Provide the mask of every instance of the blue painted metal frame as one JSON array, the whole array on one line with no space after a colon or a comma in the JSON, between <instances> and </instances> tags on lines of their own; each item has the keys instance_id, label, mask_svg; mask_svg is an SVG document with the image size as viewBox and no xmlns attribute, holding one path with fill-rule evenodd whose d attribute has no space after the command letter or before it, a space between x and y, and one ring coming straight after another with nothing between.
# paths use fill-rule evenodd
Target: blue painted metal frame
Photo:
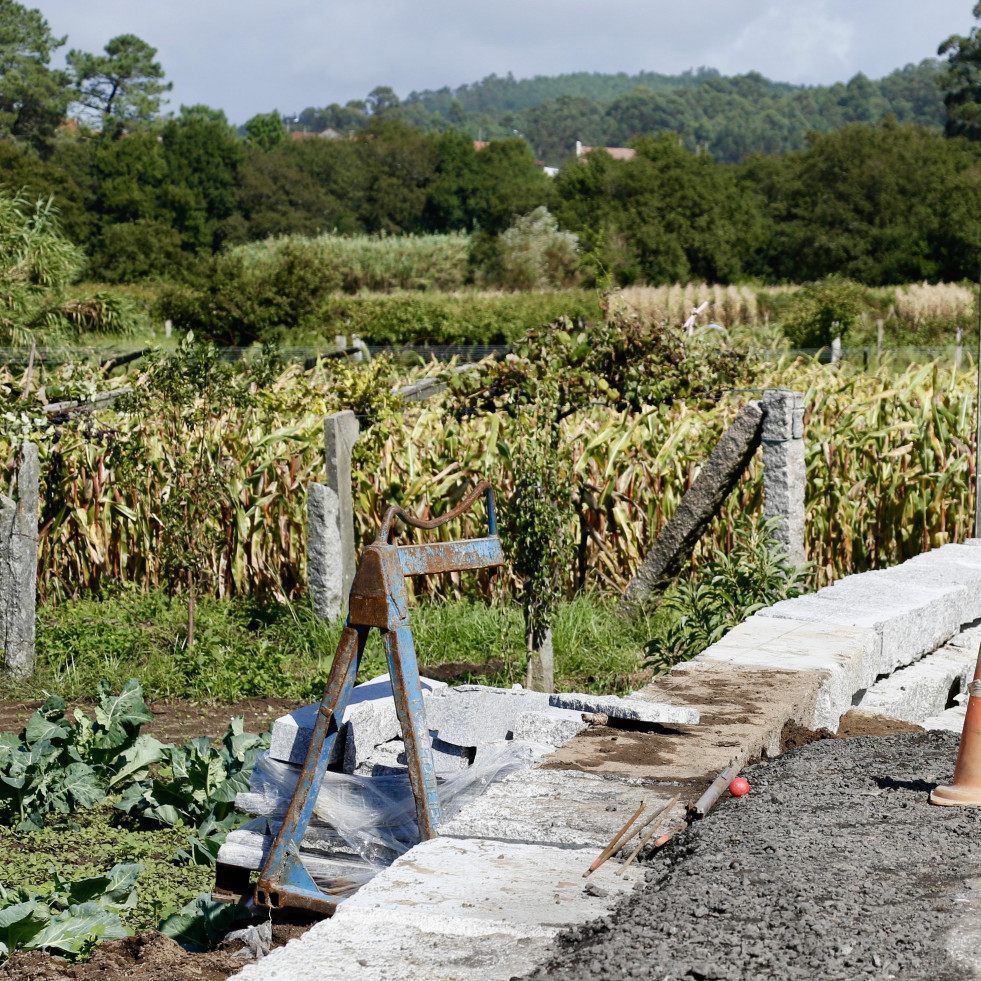
<instances>
[{"instance_id":1,"label":"blue painted metal frame","mask_svg":"<svg viewBox=\"0 0 981 981\"><path fill-rule=\"evenodd\" d=\"M298 853L312 816L344 711L349 703L370 628L379 628L385 647L397 715L403 736L420 840L436 837L441 818L437 781L409 617L405 576L502 566L503 554L497 531L493 489L482 481L457 507L439 519L421 520L395 507L387 509L375 541L364 550L351 590L348 617L335 655L306 756L292 800L260 874L255 890L256 905L274 908L293 906L330 914L344 896L322 892L303 865ZM433 528L467 511L482 493L487 495L488 535L484 538L401 547L391 543L396 517L416 527Z\"/></svg>"}]
</instances>

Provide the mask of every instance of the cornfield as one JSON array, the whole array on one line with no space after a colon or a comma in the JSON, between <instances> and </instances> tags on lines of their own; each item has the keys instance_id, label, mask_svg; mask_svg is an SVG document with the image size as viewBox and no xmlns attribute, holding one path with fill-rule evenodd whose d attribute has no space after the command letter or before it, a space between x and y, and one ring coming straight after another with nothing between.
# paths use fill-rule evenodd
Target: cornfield
<instances>
[{"instance_id":1,"label":"cornfield","mask_svg":"<svg viewBox=\"0 0 981 981\"><path fill-rule=\"evenodd\" d=\"M968 322L974 319L973 314L975 307L975 291L954 283L922 284L913 284L895 290L895 310L898 317L916 326L930 322L962 320Z\"/></svg>"},{"instance_id":2,"label":"cornfield","mask_svg":"<svg viewBox=\"0 0 981 981\"><path fill-rule=\"evenodd\" d=\"M614 302L622 305L625 310L646 319L682 324L702 304L708 305L698 318L698 324L716 323L727 328L737 324L755 326L761 321L761 315L756 292L749 286L687 283L655 287L638 286L625 288L616 294Z\"/></svg>"},{"instance_id":3,"label":"cornfield","mask_svg":"<svg viewBox=\"0 0 981 981\"><path fill-rule=\"evenodd\" d=\"M237 247L230 252L231 259L244 259L247 268L257 268L284 263L288 252L290 261L299 261L313 269L331 289L354 293L362 290L384 292L394 290L456 290L462 287L467 277L470 245L469 237L461 232L442 235L371 236L367 235L346 236L327 234L312 238L285 236Z\"/></svg>"},{"instance_id":4,"label":"cornfield","mask_svg":"<svg viewBox=\"0 0 981 981\"><path fill-rule=\"evenodd\" d=\"M870 374L797 360L764 367L762 387L786 386L805 393L807 461L807 546L816 584L891 563L970 534L976 460L974 442L974 377L927 364L898 371L885 366ZM248 406L227 411L188 432L193 452L222 472L222 497L210 520L207 578L213 594L256 593L293 597L304 590L306 484L322 478L322 417L359 397L357 369L327 363L306 372L295 366L279 372ZM161 583L160 550L166 536L188 536L188 529L164 526L162 506L174 492L174 469L158 418L112 410L54 431L34 430L42 452L43 496L38 589L49 600L126 582L144 588ZM597 407L565 421L565 438L572 448L582 520L570 529L570 587L621 589L671 515L722 432L752 393L729 393L713 406L678 401L633 415ZM439 513L455 501L477 474L488 476L505 500L513 488L498 446L507 420L488 415L459 420L437 398L380 418L356 447L354 480L356 535L363 544L373 537L384 508L393 502L423 516ZM737 516L762 507L761 464L755 460L701 545L727 549ZM0 445L5 460L12 461L26 415L8 411ZM481 533L479 513L426 535L449 537ZM424 587L445 595L476 589L471 578L448 577ZM145 465L125 465L128 440L143 440ZM389 387L399 381L382 362L372 362L376 380ZM495 588L509 588L503 575Z\"/></svg>"}]
</instances>

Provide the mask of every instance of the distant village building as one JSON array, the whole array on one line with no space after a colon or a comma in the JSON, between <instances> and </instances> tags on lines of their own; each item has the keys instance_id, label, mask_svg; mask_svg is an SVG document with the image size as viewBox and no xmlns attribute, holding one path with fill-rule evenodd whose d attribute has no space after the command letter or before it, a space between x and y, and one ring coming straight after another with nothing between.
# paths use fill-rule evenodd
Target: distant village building
<instances>
[{"instance_id":1,"label":"distant village building","mask_svg":"<svg viewBox=\"0 0 981 981\"><path fill-rule=\"evenodd\" d=\"M334 129L329 127L321 132L317 132L304 130L293 130L289 133L291 141L301 141L307 139L320 139L335 140L344 139L343 135Z\"/></svg>"},{"instance_id":2,"label":"distant village building","mask_svg":"<svg viewBox=\"0 0 981 981\"><path fill-rule=\"evenodd\" d=\"M595 150L603 150L615 159L625 161L633 159L636 155L636 150L624 147L596 147L584 145L580 141L576 141L576 155L577 159L582 159Z\"/></svg>"}]
</instances>

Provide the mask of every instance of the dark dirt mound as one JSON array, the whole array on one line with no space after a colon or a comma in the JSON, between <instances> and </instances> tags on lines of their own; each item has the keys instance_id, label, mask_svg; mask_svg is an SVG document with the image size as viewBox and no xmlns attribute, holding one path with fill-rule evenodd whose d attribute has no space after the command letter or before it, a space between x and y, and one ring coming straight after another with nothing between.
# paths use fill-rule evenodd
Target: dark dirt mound
<instances>
[{"instance_id":1,"label":"dark dirt mound","mask_svg":"<svg viewBox=\"0 0 981 981\"><path fill-rule=\"evenodd\" d=\"M844 715L840 721L837 733L823 727L813 731L791 720L786 721L781 734L781 754L823 739L855 738L862 736L884 736L925 731L921 726L900 720L882 716L873 716L851 711Z\"/></svg>"},{"instance_id":2,"label":"dark dirt mound","mask_svg":"<svg viewBox=\"0 0 981 981\"><path fill-rule=\"evenodd\" d=\"M0 981L121 981L134 978L140 981L223 981L241 969L250 960L237 954L245 949L240 942L228 942L213 952L192 954L184 950L172 939L156 931L148 931L136 936L105 943L97 947L91 959L83 964L69 964L49 954L36 951L15 953L0 970ZM290 924L275 924L273 928L273 947L280 946L309 927Z\"/></svg>"},{"instance_id":3,"label":"dark dirt mound","mask_svg":"<svg viewBox=\"0 0 981 981\"><path fill-rule=\"evenodd\" d=\"M710 815L650 858L645 882L610 916L569 932L559 942L553 960L529 976L537 981L624 981L630 977L671 981L786 979L841 981L869 978L909 981L957 981L975 976L948 956L949 933L959 921L976 922L979 912L968 897L981 846L981 809L931 807L927 794L934 784L951 780L959 740L955 734L930 732L873 738L820 739L776 759L745 770L753 789L746 798L725 798Z\"/></svg>"}]
</instances>

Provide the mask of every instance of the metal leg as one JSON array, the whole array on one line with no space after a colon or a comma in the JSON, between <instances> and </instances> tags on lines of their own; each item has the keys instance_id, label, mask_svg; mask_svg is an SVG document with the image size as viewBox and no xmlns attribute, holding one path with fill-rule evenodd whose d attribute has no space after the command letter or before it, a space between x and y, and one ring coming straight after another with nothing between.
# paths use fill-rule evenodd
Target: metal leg
<instances>
[{"instance_id":1,"label":"metal leg","mask_svg":"<svg viewBox=\"0 0 981 981\"><path fill-rule=\"evenodd\" d=\"M256 904L278 909L286 904L331 913L340 899L323 895L299 859L300 844L310 822L337 735L338 724L349 702L370 627L364 626L352 627L349 622L344 628L331 669L307 753L291 803L262 870L255 890Z\"/></svg>"},{"instance_id":2,"label":"metal leg","mask_svg":"<svg viewBox=\"0 0 981 981\"><path fill-rule=\"evenodd\" d=\"M441 814L435 768L432 756L430 734L426 721L417 661L411 630L406 617L405 623L395 629L382 631L385 646L396 708L405 746L411 788L415 799L417 824L421 841L437 837Z\"/></svg>"}]
</instances>

